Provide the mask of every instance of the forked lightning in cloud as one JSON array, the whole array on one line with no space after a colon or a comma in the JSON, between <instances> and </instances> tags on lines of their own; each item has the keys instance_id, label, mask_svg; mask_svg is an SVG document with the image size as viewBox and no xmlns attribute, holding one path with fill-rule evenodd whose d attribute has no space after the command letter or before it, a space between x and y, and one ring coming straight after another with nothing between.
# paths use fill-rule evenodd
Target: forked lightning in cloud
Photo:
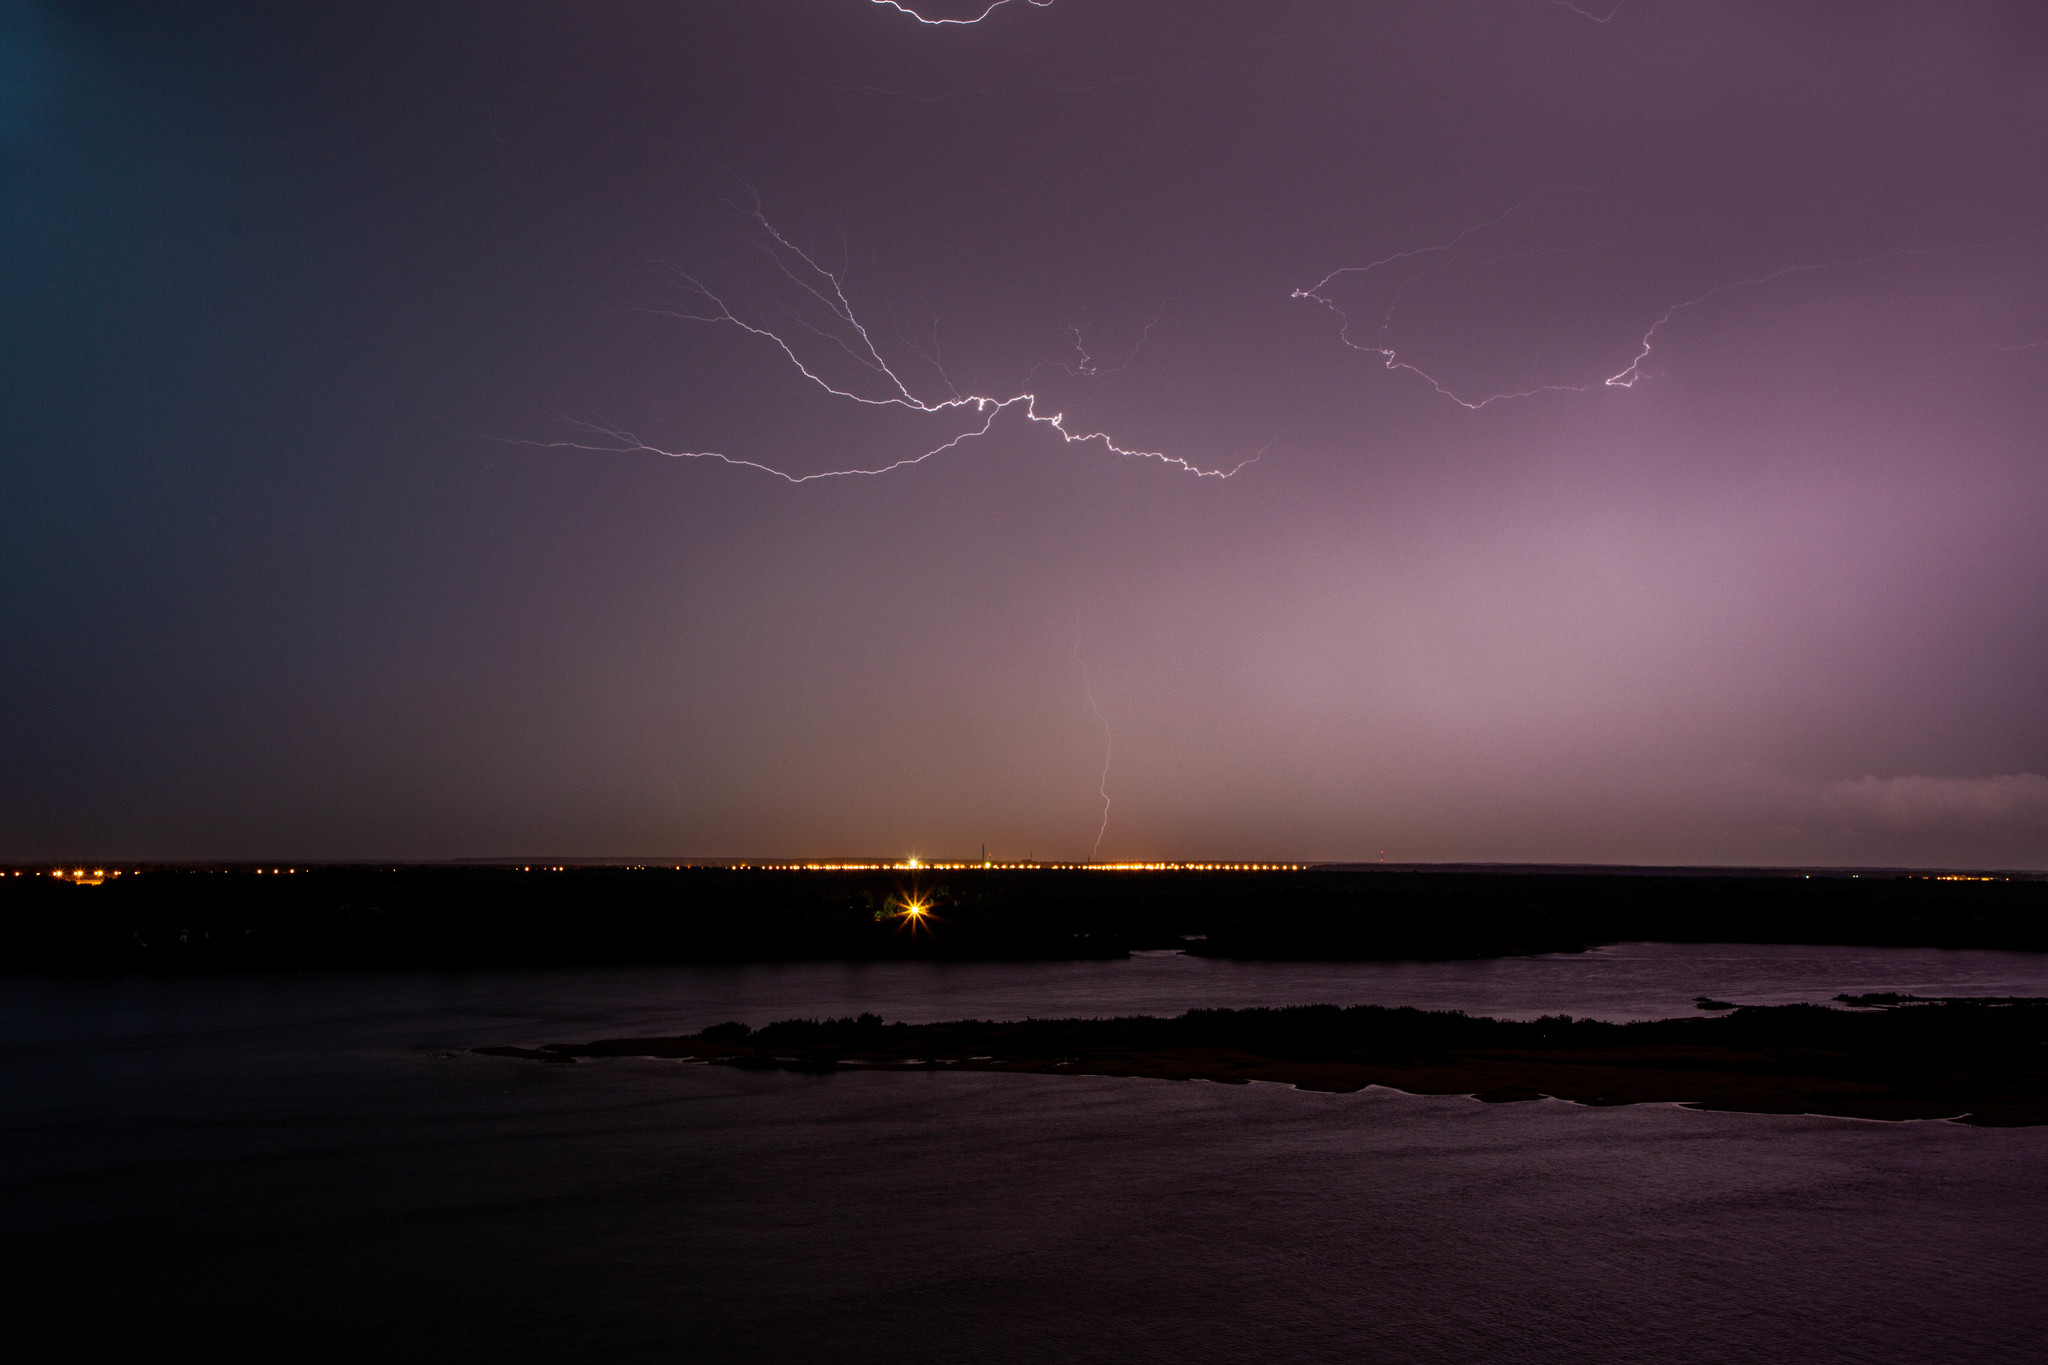
<instances>
[{"instance_id":1,"label":"forked lightning in cloud","mask_svg":"<svg viewBox=\"0 0 2048 1365\"><path fill-rule=\"evenodd\" d=\"M1498 216L1469 227L1442 244L1398 251L1362 266L1335 269L1311 286L1294 290L1291 297L1316 302L1336 314L1340 321L1340 340L1350 348L1379 355L1387 369L1409 372L1430 385L1438 394L1467 409L1477 410L1501 401L1557 391L1586 392L1594 385L1541 384L1521 391L1497 393L1474 399L1461 395L1409 360L1388 340L1406 285L1397 289L1382 318L1377 338L1369 343L1353 337L1350 317L1327 293L1336 282L1347 277L1361 278L1400 262L1423 257L1438 257L1433 265L1445 265L1464 259L1453 255L1457 248L1475 235L1506 222L1528 204L1533 195L1514 204Z\"/></svg>"},{"instance_id":2,"label":"forked lightning in cloud","mask_svg":"<svg viewBox=\"0 0 2048 1365\"><path fill-rule=\"evenodd\" d=\"M1468 410L1479 410L1499 402L1551 393L1585 394L1604 388L1633 388L1644 376L1643 369L1659 334L1677 315L1733 290L1763 286L1794 275L1853 268L1895 259L1976 249L1979 243L1888 250L1854 258L1790 265L1762 275L1731 280L1672 304L1646 326L1630 364L1606 378L1574 383L1545 382L1522 389L1478 395L1461 393L1409 359L1391 341L1395 318L1408 287L1424 275L1468 260L1485 265L1564 254L1589 248L1560 248L1486 256L1457 253L1462 244L1479 233L1504 223L1531 202L1527 197L1498 216L1468 228L1440 244L1396 252L1362 266L1338 268L1309 287L1293 290L1292 298L1310 300L1334 312L1340 320L1339 339L1350 348L1379 356L1385 368L1414 374L1444 398ZM1398 263L1426 257L1436 258L1420 274L1397 285L1382 316L1376 337L1368 342L1354 335L1351 316L1331 296L1333 285L1346 278L1359 279Z\"/></svg>"},{"instance_id":3,"label":"forked lightning in cloud","mask_svg":"<svg viewBox=\"0 0 2048 1365\"><path fill-rule=\"evenodd\" d=\"M923 24L933 26L969 26L980 23L996 10L1012 2L1012 0L993 0L978 14L971 17L955 18L931 18L915 9L896 0L871 0L872 3L901 13ZM1055 0L1026 0L1030 5L1040 8L1049 7Z\"/></svg>"},{"instance_id":4,"label":"forked lightning in cloud","mask_svg":"<svg viewBox=\"0 0 2048 1365\"><path fill-rule=\"evenodd\" d=\"M1604 25L1612 22L1626 5L1629 0L1613 0L1604 13L1573 3L1569 0L1550 0L1553 5L1567 10L1597 24Z\"/></svg>"},{"instance_id":5,"label":"forked lightning in cloud","mask_svg":"<svg viewBox=\"0 0 2048 1365\"><path fill-rule=\"evenodd\" d=\"M1640 340L1638 352L1626 368L1602 382L1607 387L1631 388L1642 377L1641 366L1650 355L1656 333L1677 314L1732 290L1765 285L1793 275L1856 267L1881 261L1970 249L1964 245L1891 250L1847 260L1791 265L1761 276L1731 281L1673 305L1651 324Z\"/></svg>"},{"instance_id":6,"label":"forked lightning in cloud","mask_svg":"<svg viewBox=\"0 0 2048 1365\"><path fill-rule=\"evenodd\" d=\"M755 243L785 282L825 320L817 322L788 307L780 309L790 320L778 330L760 320L765 308L745 314L697 276L673 267L670 273L688 302L680 308L651 308L647 311L687 321L732 327L773 347L806 382L833 396L863 406L900 409L924 415L967 417L968 424L928 450L872 467L853 467L798 474L758 461L711 450L674 450L657 446L624 429L573 421L569 424L602 441L521 441L516 444L611 453L648 453L675 459L707 460L765 472L794 484L833 478L880 475L915 466L989 433L999 415L1014 409L1030 422L1053 430L1065 444L1091 445L1116 456L1154 461L1200 478L1228 479L1260 458L1257 453L1229 468L1205 468L1179 456L1118 445L1106 432L1075 430L1063 412L1043 412L1038 394L1027 390L1008 394L962 393L946 375L935 354L910 346L938 375L949 396L921 398L883 354L847 295L843 277L796 245L765 216L757 202L738 211L759 231ZM794 341L798 330L841 352L868 376L865 393L834 383L801 356ZM1056 367L1071 375L1095 377L1112 372L1100 366L1081 343L1079 331L1070 328L1081 361Z\"/></svg>"}]
</instances>

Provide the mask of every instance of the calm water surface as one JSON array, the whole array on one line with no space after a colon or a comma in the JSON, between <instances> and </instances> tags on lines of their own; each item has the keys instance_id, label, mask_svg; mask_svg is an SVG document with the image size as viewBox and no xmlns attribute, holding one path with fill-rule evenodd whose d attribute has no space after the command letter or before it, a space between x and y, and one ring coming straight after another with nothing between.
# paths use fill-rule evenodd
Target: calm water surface
<instances>
[{"instance_id":1,"label":"calm water surface","mask_svg":"<svg viewBox=\"0 0 2048 1365\"><path fill-rule=\"evenodd\" d=\"M0 981L0 1228L10 1358L734 1361L1740 1361L2040 1361L2048 1322L2048 1131L1703 1114L1662 1106L1609 1109L1108 1079L936 1074L764 1075L643 1060L547 1068L461 1054L476 1043L555 1041L868 1010L910 1020L1177 1011L1195 1005L1386 1002L1522 1017L1559 1012L1622 1019L1689 1013L1696 994L1763 1004L1867 990L2048 995L2048 957L1989 953L1632 944L1591 954L1463 964L1231 964L1152 954L1125 963L772 967L148 981Z\"/></svg>"}]
</instances>

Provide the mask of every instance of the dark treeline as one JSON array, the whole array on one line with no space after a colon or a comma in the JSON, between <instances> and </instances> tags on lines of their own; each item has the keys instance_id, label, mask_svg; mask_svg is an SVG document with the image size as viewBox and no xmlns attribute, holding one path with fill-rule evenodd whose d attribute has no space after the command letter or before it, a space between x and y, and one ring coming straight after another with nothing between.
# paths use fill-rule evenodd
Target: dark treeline
<instances>
[{"instance_id":1,"label":"dark treeline","mask_svg":"<svg viewBox=\"0 0 2048 1365\"><path fill-rule=\"evenodd\" d=\"M1259 959L1449 959L1579 950L1601 943L1643 940L2048 949L2048 880L1942 881L1916 876L1324 869L1257 873L966 870L918 874L602 867L533 872L498 866L433 865L394 868L314 867L284 876L243 870L145 869L90 887L38 876L0 877L0 971L191 971L878 959L1063 959L1119 956L1136 949L1171 947L1213 956ZM931 921L915 932L895 915L911 895L931 903Z\"/></svg>"}]
</instances>

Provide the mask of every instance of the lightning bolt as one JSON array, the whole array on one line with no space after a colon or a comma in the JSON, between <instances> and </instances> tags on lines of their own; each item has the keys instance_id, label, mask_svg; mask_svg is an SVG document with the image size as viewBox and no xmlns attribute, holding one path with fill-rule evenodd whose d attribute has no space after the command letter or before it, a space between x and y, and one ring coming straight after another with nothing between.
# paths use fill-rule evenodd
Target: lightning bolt
<instances>
[{"instance_id":1,"label":"lightning bolt","mask_svg":"<svg viewBox=\"0 0 2048 1365\"><path fill-rule=\"evenodd\" d=\"M981 13L970 18L931 18L896 0L871 0L872 3L895 11L928 26L970 26L980 23L996 10L1009 4L1012 0L992 0ZM1055 0L1027 0L1033 7L1048 8Z\"/></svg>"},{"instance_id":2,"label":"lightning bolt","mask_svg":"<svg viewBox=\"0 0 2048 1365\"><path fill-rule=\"evenodd\" d=\"M867 376L867 393L834 383L800 355L788 326L780 330L743 315L700 278L673 266L667 268L688 302L680 309L650 307L644 311L685 321L731 327L774 348L805 381L832 396L861 406L899 409L930 416L954 415L969 418L968 426L922 452L872 467L850 467L800 474L720 451L664 449L624 429L562 418L594 440L517 440L509 444L613 454L644 453L674 459L703 460L760 471L794 484L834 478L882 475L921 464L989 433L1002 413L1015 409L1033 424L1050 428L1065 444L1096 446L1110 455L1153 461L1199 478L1229 479L1262 457L1263 450L1229 468L1204 468L1187 459L1158 451L1121 446L1105 432L1078 430L1063 412L1043 412L1039 395L1029 390L1003 395L960 392L931 353L909 346L937 372L949 396L932 399L920 397L885 357L848 297L843 277L800 248L764 215L757 196L751 207L732 206L759 230L756 242L783 280L827 320L821 325L792 308L782 308L794 325L836 348ZM1078 364L1048 363L1074 377L1099 377L1124 367L1103 368L1089 353L1077 328L1069 328L1079 356Z\"/></svg>"},{"instance_id":3,"label":"lightning bolt","mask_svg":"<svg viewBox=\"0 0 2048 1365\"><path fill-rule=\"evenodd\" d=\"M1084 94L1115 88L1181 80L1207 70L1229 58L1240 58L1247 53L1284 44L1329 24L1310 23L1248 39L1241 35L1227 49L1188 63L1137 75L1121 75L1084 82L1041 82L1004 86L986 86L932 93L892 87L839 85L821 81L805 81L836 93L882 95L930 104L966 99L1031 94ZM929 22L978 23L988 12L971 20ZM1052 0L1031 0L1038 7L1047 7Z\"/></svg>"},{"instance_id":4,"label":"lightning bolt","mask_svg":"<svg viewBox=\"0 0 2048 1365\"><path fill-rule=\"evenodd\" d=\"M1102 800L1102 815L1091 853L1091 859L1099 860L1101 844L1105 835L1110 813L1111 799L1107 789L1107 782L1113 755L1113 729L1099 706L1093 690L1089 669L1080 652L1081 630L1077 606L1077 631L1073 657L1081 672L1085 696L1105 738L1104 760L1098 783L1098 792Z\"/></svg>"},{"instance_id":5,"label":"lightning bolt","mask_svg":"<svg viewBox=\"0 0 2048 1365\"><path fill-rule=\"evenodd\" d=\"M1439 395L1469 410L1478 410L1508 399L1531 397L1546 392L1587 392L1595 385L1542 384L1526 390L1495 394L1475 399L1465 398L1413 363L1405 360L1386 338L1410 279L1398 289L1383 318L1378 339L1370 344L1352 338L1350 316L1325 293L1337 280L1350 276L1362 277L1397 263L1427 256L1439 256L1436 267L1446 266L1462 258L1449 255L1466 240L1513 217L1536 196L1532 193L1494 218L1475 224L1443 243L1399 251L1362 266L1344 267L1331 272L1311 286L1293 290L1291 298L1309 300L1334 312L1340 320L1340 340L1348 347L1380 356L1386 369L1409 372L1423 380Z\"/></svg>"},{"instance_id":6,"label":"lightning bolt","mask_svg":"<svg viewBox=\"0 0 2048 1365\"><path fill-rule=\"evenodd\" d=\"M1627 367L1602 382L1605 387L1631 388L1642 377L1641 366L1650 355L1656 333L1677 314L1733 290L1766 285L1793 275L1854 268L1882 261L1970 249L1969 245L1897 249L1875 253L1854 259L1791 265L1761 276L1730 281L1689 299L1674 304L1652 323L1642 336L1637 354Z\"/></svg>"},{"instance_id":7,"label":"lightning bolt","mask_svg":"<svg viewBox=\"0 0 2048 1365\"><path fill-rule=\"evenodd\" d=\"M1597 24L1605 25L1613 21L1627 4L1629 0L1616 0L1609 12L1603 16L1573 3L1569 0L1551 0L1551 4L1570 11Z\"/></svg>"},{"instance_id":8,"label":"lightning bolt","mask_svg":"<svg viewBox=\"0 0 2048 1365\"><path fill-rule=\"evenodd\" d=\"M1573 383L1543 383L1521 390L1471 397L1461 394L1404 356L1388 339L1406 289L1428 274L1468 260L1488 265L1590 249L1560 248L1487 256L1452 254L1469 239L1512 218L1535 197L1533 193L1493 218L1466 228L1444 243L1398 251L1367 264L1333 271L1311 286L1294 290L1291 297L1315 302L1336 314L1340 321L1339 338L1347 347L1379 356L1387 369L1411 373L1429 385L1435 393L1468 410L1481 410L1496 403L1548 393L1588 394L1603 388L1632 388L1643 376L1642 366L1651 354L1658 334L1675 316L1726 293L1743 288L1760 287L1794 275L1855 268L1882 261L1974 249L1991 244L1973 243L1887 250L1855 258L1790 265L1762 275L1729 281L1670 305L1648 325L1628 366L1602 380ZM1353 337L1351 317L1327 292L1340 278L1365 276L1398 263L1425 257L1437 258L1419 274L1400 283L1382 318L1377 339L1368 343Z\"/></svg>"},{"instance_id":9,"label":"lightning bolt","mask_svg":"<svg viewBox=\"0 0 2048 1365\"><path fill-rule=\"evenodd\" d=\"M1128 356L1119 363L1106 367L1093 356L1086 345L1082 327L1069 322L1064 329L1071 340L1079 361L1074 363L1051 361L1042 363L1037 369L1056 368L1074 378L1101 378L1119 373L1134 363L1140 350L1164 315L1156 313L1146 324Z\"/></svg>"}]
</instances>

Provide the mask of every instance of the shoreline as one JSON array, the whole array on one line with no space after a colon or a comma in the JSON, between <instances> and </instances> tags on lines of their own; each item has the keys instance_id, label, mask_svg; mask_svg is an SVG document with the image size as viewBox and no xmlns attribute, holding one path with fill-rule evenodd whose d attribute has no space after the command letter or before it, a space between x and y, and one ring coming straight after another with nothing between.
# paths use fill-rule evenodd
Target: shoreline
<instances>
[{"instance_id":1,"label":"shoreline","mask_svg":"<svg viewBox=\"0 0 2048 1365\"><path fill-rule=\"evenodd\" d=\"M1470 961L1585 951L1597 945L1636 942L1967 948L2048 953L2048 877L1954 880L1949 874L1797 875L1756 871L1297 868L1257 870L1097 870L1067 867L844 868L419 864L383 866L73 868L0 878L0 905L11 927L0 935L0 971L84 975L839 961L1111 961L1154 948L1231 961Z\"/></svg>"}]
</instances>

